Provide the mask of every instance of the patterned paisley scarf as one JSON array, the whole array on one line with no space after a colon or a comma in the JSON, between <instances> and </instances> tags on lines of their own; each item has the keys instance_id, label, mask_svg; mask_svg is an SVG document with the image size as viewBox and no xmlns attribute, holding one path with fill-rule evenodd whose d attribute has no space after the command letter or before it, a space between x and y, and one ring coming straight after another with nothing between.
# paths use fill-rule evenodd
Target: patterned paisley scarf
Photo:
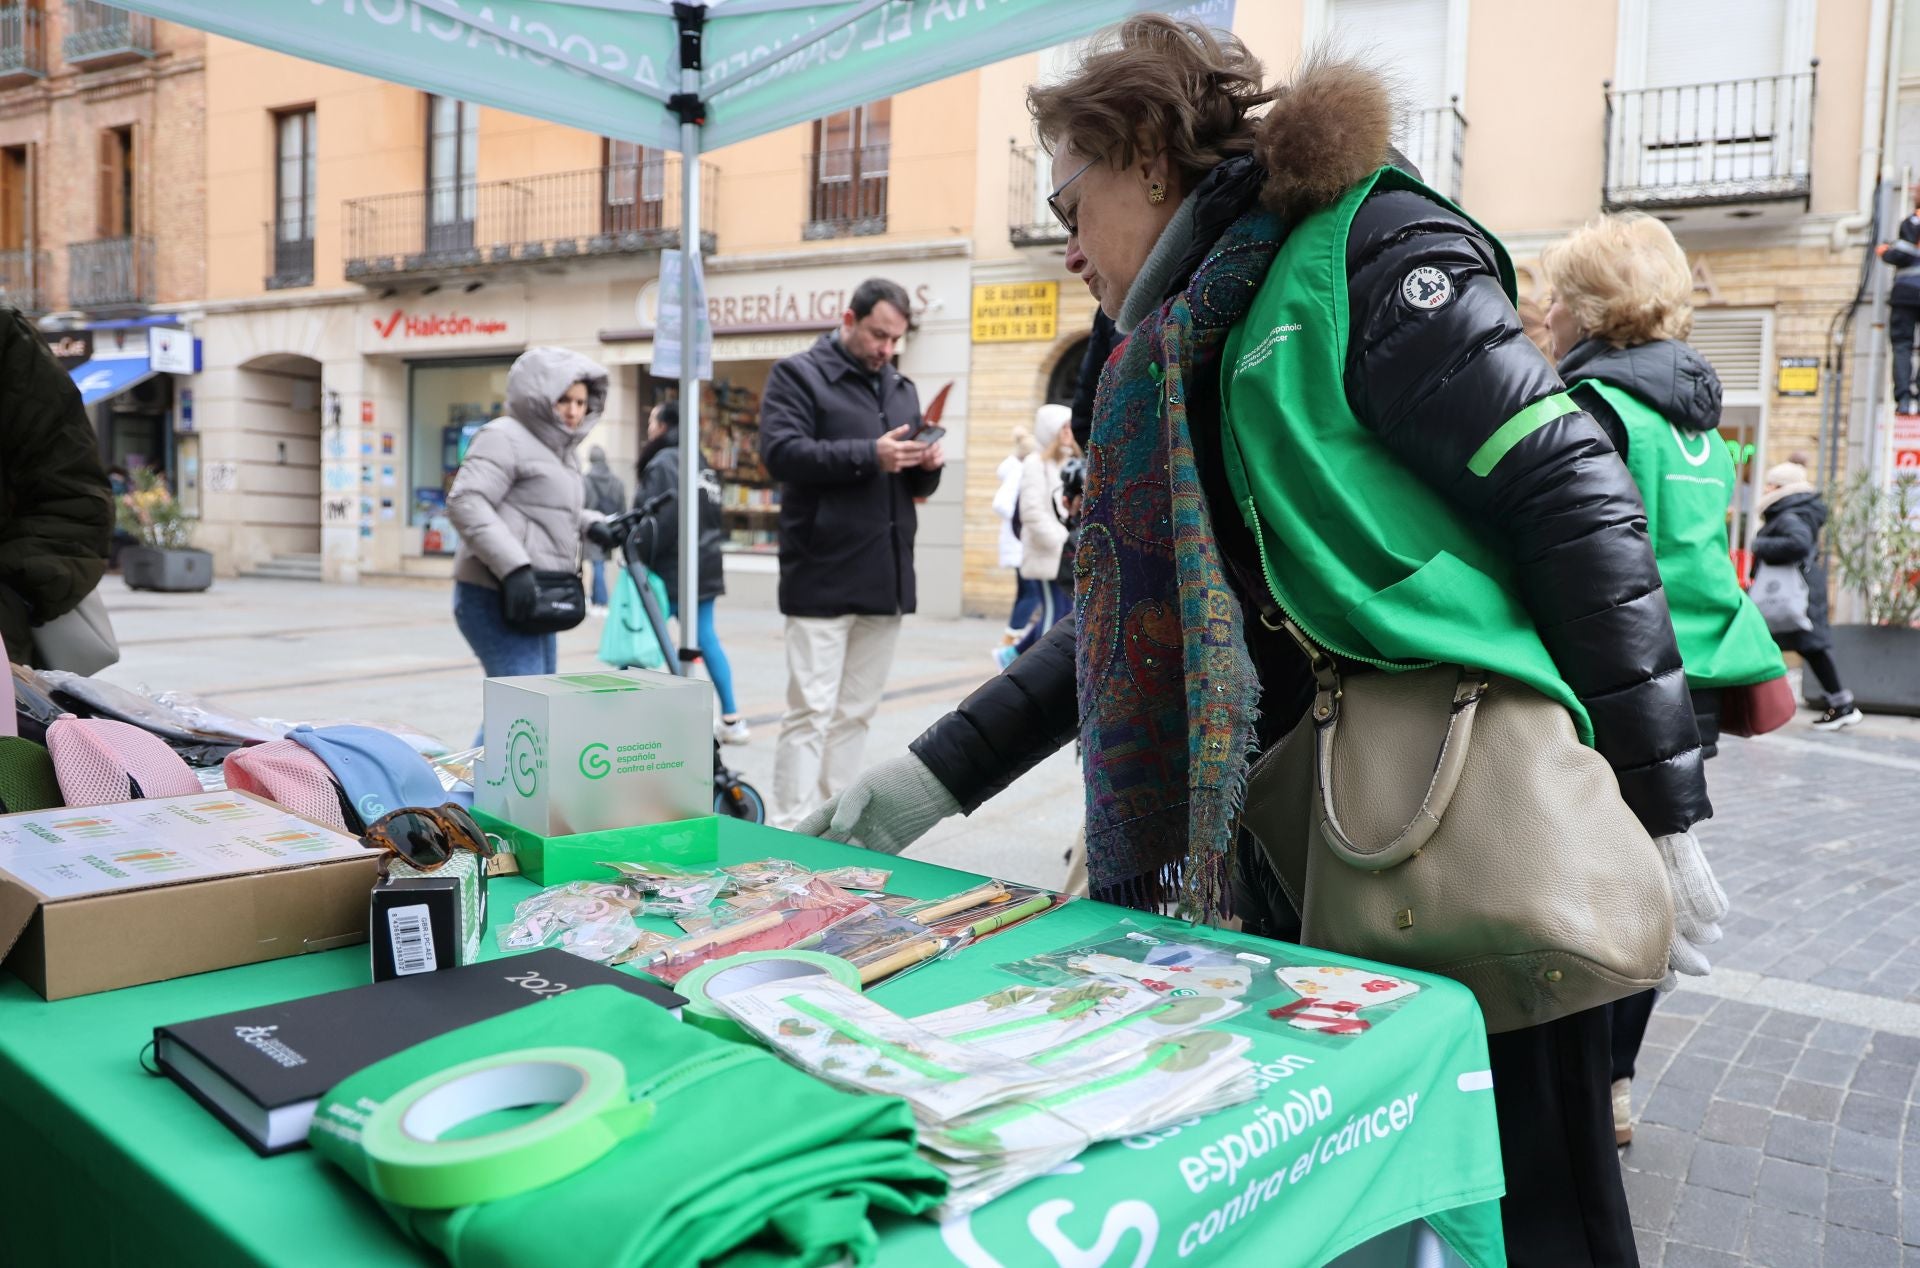
<instances>
[{"instance_id":1,"label":"patterned paisley scarf","mask_svg":"<svg viewBox=\"0 0 1920 1268\"><path fill-rule=\"evenodd\" d=\"M1177 900L1182 915L1209 920L1229 914L1234 826L1244 791L1261 687L1248 650L1244 613L1229 583L1196 466L1188 417L1189 386L1216 372L1228 330L1247 312L1281 245L1280 221L1256 209L1241 216L1220 236L1184 291L1145 317L1102 375L1091 432L1089 469L1076 564L1077 672L1081 744L1087 789L1087 858L1093 892L1121 890L1138 906Z\"/></svg>"}]
</instances>

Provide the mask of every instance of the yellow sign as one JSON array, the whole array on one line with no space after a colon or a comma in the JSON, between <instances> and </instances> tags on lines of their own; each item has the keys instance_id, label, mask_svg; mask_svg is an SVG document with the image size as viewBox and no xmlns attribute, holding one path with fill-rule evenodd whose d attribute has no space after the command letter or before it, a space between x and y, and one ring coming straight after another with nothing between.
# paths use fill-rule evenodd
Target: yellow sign
<instances>
[{"instance_id":1,"label":"yellow sign","mask_svg":"<svg viewBox=\"0 0 1920 1268\"><path fill-rule=\"evenodd\" d=\"M1028 283L979 285L973 287L971 312L973 342L1005 342L1051 340L1056 337L1059 289L1058 281Z\"/></svg>"},{"instance_id":2,"label":"yellow sign","mask_svg":"<svg viewBox=\"0 0 1920 1268\"><path fill-rule=\"evenodd\" d=\"M1779 361L1777 390L1780 395L1791 396L1806 396L1817 395L1819 388L1819 362L1817 358L1781 357Z\"/></svg>"}]
</instances>

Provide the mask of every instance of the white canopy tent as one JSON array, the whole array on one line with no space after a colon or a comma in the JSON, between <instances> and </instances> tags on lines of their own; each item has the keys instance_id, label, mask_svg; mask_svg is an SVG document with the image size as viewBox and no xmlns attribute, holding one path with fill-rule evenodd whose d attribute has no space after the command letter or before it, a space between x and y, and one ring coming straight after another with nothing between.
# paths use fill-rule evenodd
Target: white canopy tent
<instances>
[{"instance_id":1,"label":"white canopy tent","mask_svg":"<svg viewBox=\"0 0 1920 1268\"><path fill-rule=\"evenodd\" d=\"M668 3L663 0L115 0L123 7L289 54L432 92L509 110L682 155L682 249L700 251L699 154L1005 58L1085 35L1137 12L1168 11L1225 28L1232 20L1233 0L1177 4L1138 0L715 0L711 3ZM697 438L680 445L680 612L694 613L698 599ZM697 308L681 303L680 393L689 438L698 435ZM682 657L690 657L693 621L681 620Z\"/></svg>"}]
</instances>

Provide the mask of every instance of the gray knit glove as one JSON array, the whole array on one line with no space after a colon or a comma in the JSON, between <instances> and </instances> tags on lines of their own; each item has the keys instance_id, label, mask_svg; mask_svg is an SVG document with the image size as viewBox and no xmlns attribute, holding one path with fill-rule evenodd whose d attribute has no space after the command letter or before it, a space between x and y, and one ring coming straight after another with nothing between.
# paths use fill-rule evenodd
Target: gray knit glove
<instances>
[{"instance_id":1,"label":"gray knit glove","mask_svg":"<svg viewBox=\"0 0 1920 1268\"><path fill-rule=\"evenodd\" d=\"M793 829L798 833L849 843L887 854L899 854L941 820L960 812L960 805L921 760L909 753L876 765L859 776L850 787L801 820Z\"/></svg>"},{"instance_id":2,"label":"gray knit glove","mask_svg":"<svg viewBox=\"0 0 1920 1268\"><path fill-rule=\"evenodd\" d=\"M1727 896L1715 878L1695 835L1690 830L1654 838L1669 878L1675 914L1675 928L1670 948L1670 972L1661 989L1671 989L1676 974L1705 977L1711 970L1703 949L1721 940L1723 935L1719 922L1730 910Z\"/></svg>"}]
</instances>

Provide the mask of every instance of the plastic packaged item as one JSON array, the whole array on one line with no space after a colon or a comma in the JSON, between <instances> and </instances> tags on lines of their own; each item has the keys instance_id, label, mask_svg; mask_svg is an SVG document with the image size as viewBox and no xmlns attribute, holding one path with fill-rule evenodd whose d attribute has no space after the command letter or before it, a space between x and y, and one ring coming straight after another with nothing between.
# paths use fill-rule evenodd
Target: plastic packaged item
<instances>
[{"instance_id":1,"label":"plastic packaged item","mask_svg":"<svg viewBox=\"0 0 1920 1268\"><path fill-rule=\"evenodd\" d=\"M1022 979L1048 985L1062 985L1089 975L1114 976L1135 980L1159 992L1181 996L1206 995L1251 1004L1276 993L1280 985L1271 975L1274 957L1212 932L1156 930L1153 934L1131 921L1123 921L1092 938L1039 955L997 966Z\"/></svg>"},{"instance_id":2,"label":"plastic packaged item","mask_svg":"<svg viewBox=\"0 0 1920 1268\"><path fill-rule=\"evenodd\" d=\"M743 893L781 882L798 882L813 874L808 869L790 860L769 858L767 859L732 865L720 869L730 880L729 893Z\"/></svg>"},{"instance_id":3,"label":"plastic packaged item","mask_svg":"<svg viewBox=\"0 0 1920 1268\"><path fill-rule=\"evenodd\" d=\"M496 940L502 951L521 951L557 943L567 947L566 936L569 930L611 922L639 933L631 915L643 896L618 882L573 882L547 889L519 902L513 920L499 930ZM596 950L613 940L606 935L576 939L587 950ZM609 952L606 959L633 946L633 937Z\"/></svg>"},{"instance_id":4,"label":"plastic packaged item","mask_svg":"<svg viewBox=\"0 0 1920 1268\"><path fill-rule=\"evenodd\" d=\"M813 946L809 941L848 917L872 908L869 903L817 878L811 877L796 890L782 891L781 903L758 911L740 912L723 909L716 914L713 928L685 936L666 947L647 963L648 970L670 985L698 965L715 958L740 952Z\"/></svg>"},{"instance_id":5,"label":"plastic packaged item","mask_svg":"<svg viewBox=\"0 0 1920 1268\"><path fill-rule=\"evenodd\" d=\"M1012 986L960 1005L914 1018L916 1024L946 1038L1042 1066L1070 1059L1085 1068L1130 1054L1240 1012L1243 1006L1234 1001L1204 996L1170 998L1135 980L1094 976L1060 987Z\"/></svg>"},{"instance_id":6,"label":"plastic packaged item","mask_svg":"<svg viewBox=\"0 0 1920 1268\"><path fill-rule=\"evenodd\" d=\"M818 872L821 877L845 889L875 891L882 890L892 875L892 870L868 866L847 866Z\"/></svg>"},{"instance_id":7,"label":"plastic packaged item","mask_svg":"<svg viewBox=\"0 0 1920 1268\"><path fill-rule=\"evenodd\" d=\"M862 985L867 988L933 961L961 945L961 939L940 936L913 919L894 914L870 903L865 908L834 924L817 937L801 945L809 949L823 951L849 961L859 971Z\"/></svg>"}]
</instances>

